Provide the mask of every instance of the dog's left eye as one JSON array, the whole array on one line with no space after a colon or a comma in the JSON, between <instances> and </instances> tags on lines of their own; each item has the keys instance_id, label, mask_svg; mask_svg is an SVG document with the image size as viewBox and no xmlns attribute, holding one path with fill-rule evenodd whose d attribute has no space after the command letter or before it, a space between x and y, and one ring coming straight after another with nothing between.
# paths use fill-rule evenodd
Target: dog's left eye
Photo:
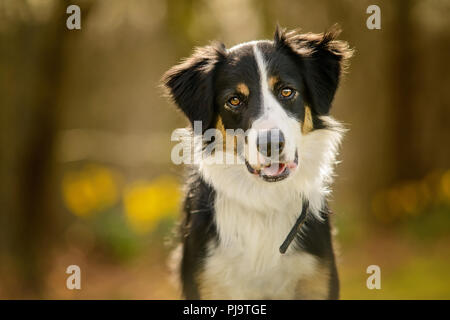
<instances>
[{"instance_id":1,"label":"dog's left eye","mask_svg":"<svg viewBox=\"0 0 450 320\"><path fill-rule=\"evenodd\" d=\"M284 99L288 99L293 97L295 93L295 90L291 88L287 87L283 88L282 88L280 92L280 97Z\"/></svg>"},{"instance_id":2,"label":"dog's left eye","mask_svg":"<svg viewBox=\"0 0 450 320\"><path fill-rule=\"evenodd\" d=\"M242 101L236 96L234 96L229 99L228 100L226 103L230 108L235 109L242 105Z\"/></svg>"}]
</instances>

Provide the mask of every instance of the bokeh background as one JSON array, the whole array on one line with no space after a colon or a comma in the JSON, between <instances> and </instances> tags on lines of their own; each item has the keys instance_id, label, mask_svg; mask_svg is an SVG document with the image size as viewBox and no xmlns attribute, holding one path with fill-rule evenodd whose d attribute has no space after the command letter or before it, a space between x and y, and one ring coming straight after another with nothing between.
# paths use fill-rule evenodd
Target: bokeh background
<instances>
[{"instance_id":1,"label":"bokeh background","mask_svg":"<svg viewBox=\"0 0 450 320\"><path fill-rule=\"evenodd\" d=\"M450 2L442 0L403 1L265 0L106 0L88 1L38 0L0 0L0 298L119 299L179 299L177 288L171 283L167 259L172 246L172 231L179 214L183 168L172 164L170 158L172 129L186 126L186 120L163 98L159 83L162 74L181 58L189 55L193 47L204 45L214 39L224 42L228 47L247 40L271 38L277 22L285 27L320 33L337 22L343 29L342 37L357 51L335 99L332 114L350 129L343 143L331 205L336 226L342 299L450 299L450 61ZM72 264L81 266L82 290L66 290L66 267ZM66 6L77 3L82 9L81 30L66 29ZM366 8L373 3L381 7L381 30L368 30ZM366 268L373 264L381 266L381 290L368 290Z\"/></svg>"}]
</instances>

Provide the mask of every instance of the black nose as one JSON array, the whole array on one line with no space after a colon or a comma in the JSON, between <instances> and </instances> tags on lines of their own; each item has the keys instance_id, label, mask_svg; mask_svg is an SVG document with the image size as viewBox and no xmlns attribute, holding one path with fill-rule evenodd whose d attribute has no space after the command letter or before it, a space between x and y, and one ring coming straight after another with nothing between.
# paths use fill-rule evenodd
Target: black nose
<instances>
[{"instance_id":1,"label":"black nose","mask_svg":"<svg viewBox=\"0 0 450 320\"><path fill-rule=\"evenodd\" d=\"M272 151L277 153L280 156L284 148L285 142L284 135L281 130L275 129L271 129L269 130L262 130L258 131L257 140L256 142L258 151L263 155L267 157L272 157Z\"/></svg>"}]
</instances>

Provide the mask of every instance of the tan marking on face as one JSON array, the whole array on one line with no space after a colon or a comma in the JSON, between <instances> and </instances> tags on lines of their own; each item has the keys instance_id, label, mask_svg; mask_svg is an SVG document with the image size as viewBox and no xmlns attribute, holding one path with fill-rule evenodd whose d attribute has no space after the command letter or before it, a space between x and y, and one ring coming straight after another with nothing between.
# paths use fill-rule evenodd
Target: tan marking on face
<instances>
[{"instance_id":1,"label":"tan marking on face","mask_svg":"<svg viewBox=\"0 0 450 320\"><path fill-rule=\"evenodd\" d=\"M218 116L216 124L216 129L220 131L222 135L222 142L223 150L225 151L227 147L227 140L228 136L225 129L222 118L219 116ZM231 142L229 143L233 143L234 153L236 155L237 155L237 151L238 141L237 136L230 135L232 136L229 137L233 137L233 142L229 141Z\"/></svg>"},{"instance_id":2,"label":"tan marking on face","mask_svg":"<svg viewBox=\"0 0 450 320\"><path fill-rule=\"evenodd\" d=\"M241 94L248 97L250 93L249 89L247 85L243 83L239 83L236 88L237 91Z\"/></svg>"},{"instance_id":3,"label":"tan marking on face","mask_svg":"<svg viewBox=\"0 0 450 320\"><path fill-rule=\"evenodd\" d=\"M222 135L222 142L223 150L225 150L226 146L226 140L227 136L226 134L226 130L223 123L222 118L219 116L218 116L216 124L216 129L220 131Z\"/></svg>"},{"instance_id":4,"label":"tan marking on face","mask_svg":"<svg viewBox=\"0 0 450 320\"><path fill-rule=\"evenodd\" d=\"M305 107L305 116L304 121L302 127L302 132L303 134L307 134L309 132L313 129L313 123L311 111L310 107Z\"/></svg>"},{"instance_id":5,"label":"tan marking on face","mask_svg":"<svg viewBox=\"0 0 450 320\"><path fill-rule=\"evenodd\" d=\"M268 80L269 88L273 91L275 88L276 83L280 80L279 79L277 76L270 76Z\"/></svg>"},{"instance_id":6,"label":"tan marking on face","mask_svg":"<svg viewBox=\"0 0 450 320\"><path fill-rule=\"evenodd\" d=\"M226 133L226 131L221 117L219 116L218 116L216 124L216 129L218 129L222 134L225 139Z\"/></svg>"}]
</instances>

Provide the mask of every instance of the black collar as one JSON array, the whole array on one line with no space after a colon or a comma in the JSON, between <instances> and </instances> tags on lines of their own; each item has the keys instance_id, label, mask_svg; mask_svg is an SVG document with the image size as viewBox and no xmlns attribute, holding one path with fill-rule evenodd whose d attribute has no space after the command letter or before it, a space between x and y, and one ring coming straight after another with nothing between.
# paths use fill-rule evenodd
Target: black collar
<instances>
[{"instance_id":1,"label":"black collar","mask_svg":"<svg viewBox=\"0 0 450 320\"><path fill-rule=\"evenodd\" d=\"M303 224L304 223L307 216L308 206L309 208L309 202L306 200L303 201L302 210L300 214L300 215L292 228L284 241L280 247L279 250L281 254L284 254L287 250L289 246L294 239L299 229Z\"/></svg>"}]
</instances>

